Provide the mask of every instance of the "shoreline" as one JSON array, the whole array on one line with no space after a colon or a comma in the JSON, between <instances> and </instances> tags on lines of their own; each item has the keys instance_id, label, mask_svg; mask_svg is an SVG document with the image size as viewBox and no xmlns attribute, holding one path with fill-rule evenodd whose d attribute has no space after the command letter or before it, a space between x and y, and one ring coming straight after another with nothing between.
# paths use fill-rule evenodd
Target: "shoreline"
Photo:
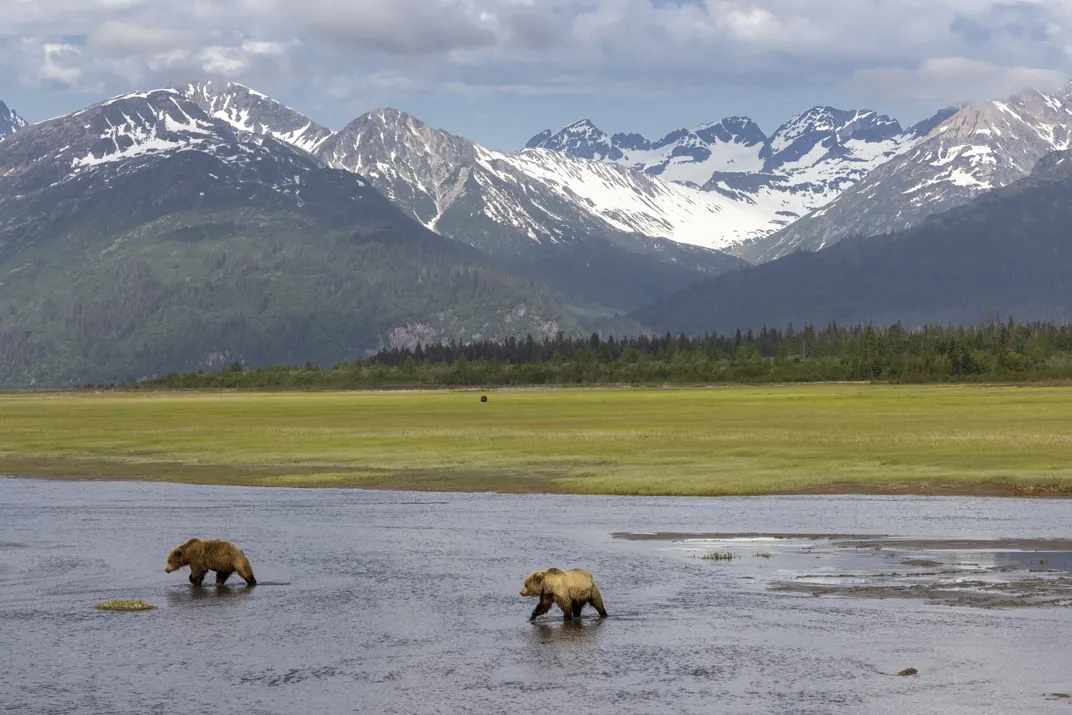
<instances>
[{"instance_id":1,"label":"shoreline","mask_svg":"<svg viewBox=\"0 0 1072 715\"><path fill-rule=\"evenodd\" d=\"M328 393L356 394L433 393L467 393L480 392L499 393L600 392L743 390L759 389L845 387L900 388L1072 388L1072 378L1041 378L1036 380L942 380L929 382L866 380L782 380L747 382L690 382L505 384L465 385L461 384L398 384L346 386L337 385L224 387L220 386L185 387L127 384L104 386L53 386L0 388L0 396L33 395L147 395L275 395L283 394L312 395Z\"/></svg>"},{"instance_id":2,"label":"shoreline","mask_svg":"<svg viewBox=\"0 0 1072 715\"><path fill-rule=\"evenodd\" d=\"M992 499L1072 499L1072 488L1050 485L968 484L892 484L823 485L801 489L753 491L720 491L683 493L650 491L639 493L635 491L581 491L566 489L509 489L450 487L427 488L399 483L364 484L343 482L295 484L253 480L204 480L185 478L156 478L144 475L80 475L44 473L0 474L0 479L34 481L163 484L276 489L315 490L331 489L430 494L479 494L588 497L605 496L638 498L694 498L698 499L760 497L870 496L969 497Z\"/></svg>"}]
</instances>

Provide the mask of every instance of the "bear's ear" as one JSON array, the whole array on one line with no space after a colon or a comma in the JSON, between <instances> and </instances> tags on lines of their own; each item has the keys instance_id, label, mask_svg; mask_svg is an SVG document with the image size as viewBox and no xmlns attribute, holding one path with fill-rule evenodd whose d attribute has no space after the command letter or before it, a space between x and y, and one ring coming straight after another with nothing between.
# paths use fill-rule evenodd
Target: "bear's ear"
<instances>
[{"instance_id":1,"label":"bear's ear","mask_svg":"<svg viewBox=\"0 0 1072 715\"><path fill-rule=\"evenodd\" d=\"M181 548L177 548L172 552L175 557L177 558L181 558L183 553Z\"/></svg>"},{"instance_id":2,"label":"bear's ear","mask_svg":"<svg viewBox=\"0 0 1072 715\"><path fill-rule=\"evenodd\" d=\"M540 571L532 573L531 577L534 582L538 584L544 582L544 572Z\"/></svg>"}]
</instances>

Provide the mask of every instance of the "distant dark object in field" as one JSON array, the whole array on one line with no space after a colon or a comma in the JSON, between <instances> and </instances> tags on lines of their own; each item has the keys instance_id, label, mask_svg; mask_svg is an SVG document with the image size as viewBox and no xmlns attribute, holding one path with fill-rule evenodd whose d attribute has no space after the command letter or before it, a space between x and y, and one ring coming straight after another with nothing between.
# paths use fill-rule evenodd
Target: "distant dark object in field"
<instances>
[{"instance_id":1,"label":"distant dark object in field","mask_svg":"<svg viewBox=\"0 0 1072 715\"><path fill-rule=\"evenodd\" d=\"M910 676L918 674L917 669L913 668L908 668L897 674L900 676Z\"/></svg>"},{"instance_id":2,"label":"distant dark object in field","mask_svg":"<svg viewBox=\"0 0 1072 715\"><path fill-rule=\"evenodd\" d=\"M488 402L488 398L486 395L482 395L480 400L482 403L486 403Z\"/></svg>"}]
</instances>

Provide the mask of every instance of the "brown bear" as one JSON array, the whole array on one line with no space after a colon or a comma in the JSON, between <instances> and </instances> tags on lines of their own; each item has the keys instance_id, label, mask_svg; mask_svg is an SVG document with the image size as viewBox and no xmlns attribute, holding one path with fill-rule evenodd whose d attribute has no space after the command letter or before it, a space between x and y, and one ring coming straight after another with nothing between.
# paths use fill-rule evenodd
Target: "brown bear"
<instances>
[{"instance_id":1,"label":"brown bear","mask_svg":"<svg viewBox=\"0 0 1072 715\"><path fill-rule=\"evenodd\" d=\"M522 597L540 597L539 602L531 614L530 621L548 612L553 604L558 606L563 613L565 621L579 617L584 606L589 603L597 610L601 619L607 616L600 593L590 572L582 569L563 570L556 568L550 568L543 571L534 571L525 579L524 586L520 593Z\"/></svg>"},{"instance_id":2,"label":"brown bear","mask_svg":"<svg viewBox=\"0 0 1072 715\"><path fill-rule=\"evenodd\" d=\"M167 556L165 572L170 573L189 564L190 568L189 582L195 586L200 587L206 572L210 570L216 573L215 585L223 585L235 571L245 580L248 586L253 586L257 583L248 560L240 549L230 542L219 540L202 540L195 538L172 550Z\"/></svg>"}]
</instances>

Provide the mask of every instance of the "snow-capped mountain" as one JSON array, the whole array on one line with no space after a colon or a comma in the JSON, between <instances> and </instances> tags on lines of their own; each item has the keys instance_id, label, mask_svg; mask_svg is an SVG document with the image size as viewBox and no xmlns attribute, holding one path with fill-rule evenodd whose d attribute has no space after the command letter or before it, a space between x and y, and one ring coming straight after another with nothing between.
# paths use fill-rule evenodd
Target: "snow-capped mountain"
<instances>
[{"instance_id":1,"label":"snow-capped mountain","mask_svg":"<svg viewBox=\"0 0 1072 715\"><path fill-rule=\"evenodd\" d=\"M361 174L394 203L434 231L476 247L578 299L620 307L689 280L744 265L736 259L708 248L723 241L719 226L752 224L755 220L729 203L696 190L667 183L633 170L538 149L512 154L491 151L469 140L432 128L398 109L381 109L365 114L321 144L315 154L329 166ZM607 291L595 290L592 278L575 282L570 262L583 257L586 266L598 273L597 265L615 265L626 273L601 276ZM648 283L664 272L667 278L659 288L639 290L643 282L635 275L648 271ZM633 299L625 296L636 288Z\"/></svg>"},{"instance_id":2,"label":"snow-capped mountain","mask_svg":"<svg viewBox=\"0 0 1072 715\"><path fill-rule=\"evenodd\" d=\"M1072 293L1068 289L1068 276L1072 274L1072 253L1068 250L1068 227L1072 222L1072 151L1055 151L1041 158L1029 175L1011 185L986 192L970 202L937 215L902 233L839 242L821 251L799 253L743 271L702 281L631 316L657 332L722 333L792 325L861 324L891 325L896 322L916 330L932 324L976 324L993 320L995 315L1014 315L1019 322L1037 320L1067 323L1072 315Z\"/></svg>"},{"instance_id":3,"label":"snow-capped mountain","mask_svg":"<svg viewBox=\"0 0 1072 715\"><path fill-rule=\"evenodd\" d=\"M26 126L27 123L12 109L8 108L4 102L0 101L0 140L20 129Z\"/></svg>"},{"instance_id":4,"label":"snow-capped mountain","mask_svg":"<svg viewBox=\"0 0 1072 715\"><path fill-rule=\"evenodd\" d=\"M656 141L651 141L638 134L622 134L608 135L586 119L575 123L555 134L548 130L530 140L525 148L550 150L579 158L616 163L671 181L689 184L698 187L704 185L716 171L759 171L763 166L762 156L767 140L757 125L749 119L736 117L698 127L692 130L680 129Z\"/></svg>"},{"instance_id":5,"label":"snow-capped mountain","mask_svg":"<svg viewBox=\"0 0 1072 715\"><path fill-rule=\"evenodd\" d=\"M245 131L273 137L314 154L327 165L367 176L374 186L405 211L435 231L501 256L587 238L602 240L655 256L659 261L678 260L707 272L714 263L719 271L729 260L724 254L708 252L757 235L753 226L764 221L729 201L688 188L669 184L634 171L585 162L569 156L537 151L507 154L488 150L467 139L434 129L394 108L369 112L335 134L275 101L239 84L191 84L181 90L209 114Z\"/></svg>"},{"instance_id":6,"label":"snow-capped mountain","mask_svg":"<svg viewBox=\"0 0 1072 715\"><path fill-rule=\"evenodd\" d=\"M238 133L230 124L211 117L177 90L159 90L127 94L101 102L74 114L49 120L12 135L0 150L0 181L19 190L16 199L31 197L37 191L100 175L103 183L123 174L136 172L149 163L179 154L205 155L234 170L224 173L204 176L208 196L215 181L242 182L256 180L262 185L296 202L300 201L302 175L320 167L312 157L270 137ZM87 191L102 188L83 181Z\"/></svg>"},{"instance_id":7,"label":"snow-capped mountain","mask_svg":"<svg viewBox=\"0 0 1072 715\"><path fill-rule=\"evenodd\" d=\"M929 131L923 138L880 166L828 204L774 235L756 240L741 249L741 254L755 261L767 261L800 249L817 250L848 237L868 236L904 230L920 223L928 216L967 203L983 192L1012 183L1029 173L1041 157L1052 151L1068 149L1072 138L1072 92L1067 90L1052 96L1032 89L1002 101L991 101L962 108Z\"/></svg>"},{"instance_id":8,"label":"snow-capped mountain","mask_svg":"<svg viewBox=\"0 0 1072 715\"><path fill-rule=\"evenodd\" d=\"M533 138L527 146L626 166L660 178L721 195L751 219L748 224L722 224L720 235L724 247L755 237L761 237L786 226L813 209L826 204L878 166L914 146L948 111L906 131L894 120L869 110L848 111L818 106L789 120L768 137L748 117L733 117L694 128L678 130L653 143L637 133L608 135L584 119L555 134L547 130Z\"/></svg>"},{"instance_id":9,"label":"snow-capped mountain","mask_svg":"<svg viewBox=\"0 0 1072 715\"><path fill-rule=\"evenodd\" d=\"M28 126L0 142L0 303L5 308L0 333L0 384L129 380L163 371L209 369L236 361L254 365L317 362L326 366L387 345L428 339L461 340L577 332L580 326L550 289L509 273L475 249L433 233L409 217L355 173L328 168L312 154L268 136L243 130L208 114L177 90L160 90L119 96L70 115Z\"/></svg>"},{"instance_id":10,"label":"snow-capped mountain","mask_svg":"<svg viewBox=\"0 0 1072 715\"><path fill-rule=\"evenodd\" d=\"M591 232L617 232L670 239L675 242L700 246L710 245L712 227L720 222L749 220L701 194L618 166L570 157L546 150L528 150L511 155L486 149L469 140L434 129L406 113L391 108L365 114L323 144L316 154L330 166L363 174L387 196L434 230L469 191L478 190L483 214L539 244L568 241L580 236L577 225Z\"/></svg>"},{"instance_id":11,"label":"snow-capped mountain","mask_svg":"<svg viewBox=\"0 0 1072 715\"><path fill-rule=\"evenodd\" d=\"M362 177L324 169L312 155L269 137L236 131L229 123L211 117L176 90L158 90L117 96L73 114L28 126L0 142L0 256L41 232L106 230L178 210L201 212L243 205L301 212L343 212L355 202L391 208Z\"/></svg>"},{"instance_id":12,"label":"snow-capped mountain","mask_svg":"<svg viewBox=\"0 0 1072 715\"><path fill-rule=\"evenodd\" d=\"M263 136L270 136L311 153L332 134L331 130L314 122L298 112L269 97L238 83L219 83L211 82L192 83L177 89L211 116L224 121L241 131Z\"/></svg>"}]
</instances>

